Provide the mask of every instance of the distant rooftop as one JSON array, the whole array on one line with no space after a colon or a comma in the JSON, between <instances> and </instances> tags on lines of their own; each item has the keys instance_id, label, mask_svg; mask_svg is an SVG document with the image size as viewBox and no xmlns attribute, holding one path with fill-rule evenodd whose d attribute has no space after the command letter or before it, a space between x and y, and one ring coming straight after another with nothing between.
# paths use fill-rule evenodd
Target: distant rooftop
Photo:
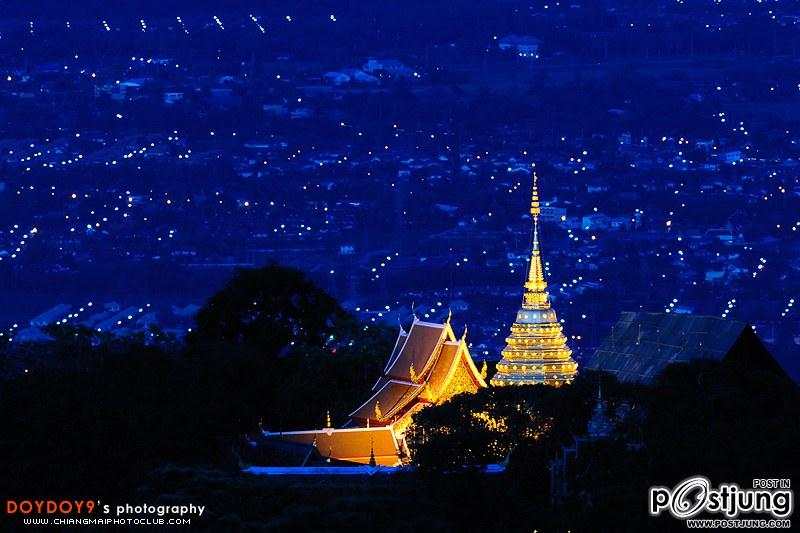
<instances>
[{"instance_id":1,"label":"distant rooftop","mask_svg":"<svg viewBox=\"0 0 800 533\"><path fill-rule=\"evenodd\" d=\"M624 312L607 338L602 342L584 368L614 373L620 381L648 383L669 364L700 359L721 360L738 359L752 359L779 372L783 371L748 324L744 322L708 316L664 313Z\"/></svg>"}]
</instances>

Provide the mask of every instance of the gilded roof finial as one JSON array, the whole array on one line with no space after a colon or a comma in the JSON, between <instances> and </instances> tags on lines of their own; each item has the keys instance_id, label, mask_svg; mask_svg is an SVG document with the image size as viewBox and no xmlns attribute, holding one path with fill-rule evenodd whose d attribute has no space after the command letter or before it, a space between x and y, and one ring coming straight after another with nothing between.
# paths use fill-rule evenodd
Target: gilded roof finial
<instances>
[{"instance_id":1,"label":"gilded roof finial","mask_svg":"<svg viewBox=\"0 0 800 533\"><path fill-rule=\"evenodd\" d=\"M480 374L481 378L485 380L487 376L488 370L487 364L485 359L484 359L480 372Z\"/></svg>"},{"instance_id":2,"label":"gilded roof finial","mask_svg":"<svg viewBox=\"0 0 800 533\"><path fill-rule=\"evenodd\" d=\"M330 428L332 427L331 422L330 412L328 409L326 412L326 428Z\"/></svg>"},{"instance_id":3,"label":"gilded roof finial","mask_svg":"<svg viewBox=\"0 0 800 533\"><path fill-rule=\"evenodd\" d=\"M414 308L415 308L415 303L413 300L411 303L411 313L414 319L416 320L417 318Z\"/></svg>"},{"instance_id":4,"label":"gilded roof finial","mask_svg":"<svg viewBox=\"0 0 800 533\"><path fill-rule=\"evenodd\" d=\"M374 411L374 412L376 416L376 420L380 421L381 420L383 416L380 407L380 402L376 400Z\"/></svg>"},{"instance_id":5,"label":"gilded roof finial","mask_svg":"<svg viewBox=\"0 0 800 533\"><path fill-rule=\"evenodd\" d=\"M542 266L539 242L538 227L538 218L541 211L538 193L538 178L534 170L533 175L533 181L531 205L530 211L534 222L533 233L532 253L527 282L525 285L527 292L525 296L525 303L534 308L543 308L549 306L549 298L545 291L547 285L544 278L544 271Z\"/></svg>"},{"instance_id":6,"label":"gilded roof finial","mask_svg":"<svg viewBox=\"0 0 800 533\"><path fill-rule=\"evenodd\" d=\"M370 451L369 466L371 467L375 467L376 465L376 460L374 452L374 438L371 437L371 444Z\"/></svg>"},{"instance_id":7,"label":"gilded roof finial","mask_svg":"<svg viewBox=\"0 0 800 533\"><path fill-rule=\"evenodd\" d=\"M417 375L415 371L413 363L410 364L409 370L410 378L412 382L416 382L417 378Z\"/></svg>"},{"instance_id":8,"label":"gilded roof finial","mask_svg":"<svg viewBox=\"0 0 800 533\"><path fill-rule=\"evenodd\" d=\"M461 339L461 342L465 343L468 330L468 326L465 324Z\"/></svg>"},{"instance_id":9,"label":"gilded roof finial","mask_svg":"<svg viewBox=\"0 0 800 533\"><path fill-rule=\"evenodd\" d=\"M450 324L452 315L452 309L450 308L448 308L447 324Z\"/></svg>"}]
</instances>

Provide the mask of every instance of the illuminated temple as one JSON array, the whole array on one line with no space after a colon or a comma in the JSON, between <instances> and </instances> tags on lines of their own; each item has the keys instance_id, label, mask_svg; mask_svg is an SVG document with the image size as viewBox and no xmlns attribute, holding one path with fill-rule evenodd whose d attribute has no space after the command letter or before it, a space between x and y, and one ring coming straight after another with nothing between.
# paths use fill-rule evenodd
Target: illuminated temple
<instances>
[{"instance_id":1,"label":"illuminated temple","mask_svg":"<svg viewBox=\"0 0 800 533\"><path fill-rule=\"evenodd\" d=\"M372 396L349 415L351 419L341 428L326 427L321 429L287 432L262 431L264 439L314 447L319 456L340 462L387 466L399 466L410 456L405 443L405 433L411 422L411 416L428 405L441 404L455 395L465 392L473 393L486 386L486 363L479 372L474 363L466 344L466 329L460 339L455 338L449 317L444 324L420 321L415 316L408 332L401 327L394 347L382 374L372 388Z\"/></svg>"},{"instance_id":2,"label":"illuminated temple","mask_svg":"<svg viewBox=\"0 0 800 533\"><path fill-rule=\"evenodd\" d=\"M505 347L502 351L502 359L497 365L497 371L490 383L495 386L538 384L559 385L571 382L577 373L577 364L571 357L572 351L567 344L561 325L551 304L543 269L540 249L538 220L541 211L538 194L537 176L534 172L532 198L530 211L533 219L533 241L531 258L522 305L517 314Z\"/></svg>"}]
</instances>

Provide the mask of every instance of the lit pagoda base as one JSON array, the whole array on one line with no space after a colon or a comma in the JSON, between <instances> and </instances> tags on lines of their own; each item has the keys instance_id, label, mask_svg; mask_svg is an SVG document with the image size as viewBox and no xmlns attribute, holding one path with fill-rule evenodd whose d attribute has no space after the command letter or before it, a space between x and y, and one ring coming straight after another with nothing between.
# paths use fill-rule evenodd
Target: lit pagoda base
<instances>
[{"instance_id":1,"label":"lit pagoda base","mask_svg":"<svg viewBox=\"0 0 800 533\"><path fill-rule=\"evenodd\" d=\"M498 371L491 380L492 386L532 385L541 384L556 386L571 383L576 373L577 363L565 364L558 364L554 362L526 361L527 362L511 363L506 362L498 364ZM548 370L542 370L543 365Z\"/></svg>"}]
</instances>

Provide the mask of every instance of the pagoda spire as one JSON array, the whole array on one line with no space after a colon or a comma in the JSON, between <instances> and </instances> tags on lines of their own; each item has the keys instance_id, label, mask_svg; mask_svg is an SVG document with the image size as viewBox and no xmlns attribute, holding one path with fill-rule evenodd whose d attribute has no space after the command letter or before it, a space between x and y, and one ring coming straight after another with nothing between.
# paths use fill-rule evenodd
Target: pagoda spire
<instances>
[{"instance_id":1,"label":"pagoda spire","mask_svg":"<svg viewBox=\"0 0 800 533\"><path fill-rule=\"evenodd\" d=\"M533 221L533 234L530 264L524 290L522 305L511 328L511 334L506 340L507 344L502 353L502 359L497 366L497 372L490 382L496 386L533 384L542 383L556 386L571 382L577 372L577 364L571 357L572 351L568 345L563 329L551 304L543 270L539 238L539 218L541 211L538 189L538 177L535 170L532 174L532 191L530 211Z\"/></svg>"},{"instance_id":2,"label":"pagoda spire","mask_svg":"<svg viewBox=\"0 0 800 533\"><path fill-rule=\"evenodd\" d=\"M530 210L533 220L533 239L530 264L527 280L525 284L525 293L523 299L523 308L528 309L544 309L549 307L550 303L548 292L546 292L547 284L544 277L544 272L542 264L539 239L539 216L541 212L540 203L538 193L538 177L535 171L533 173L533 181L532 196Z\"/></svg>"}]
</instances>

